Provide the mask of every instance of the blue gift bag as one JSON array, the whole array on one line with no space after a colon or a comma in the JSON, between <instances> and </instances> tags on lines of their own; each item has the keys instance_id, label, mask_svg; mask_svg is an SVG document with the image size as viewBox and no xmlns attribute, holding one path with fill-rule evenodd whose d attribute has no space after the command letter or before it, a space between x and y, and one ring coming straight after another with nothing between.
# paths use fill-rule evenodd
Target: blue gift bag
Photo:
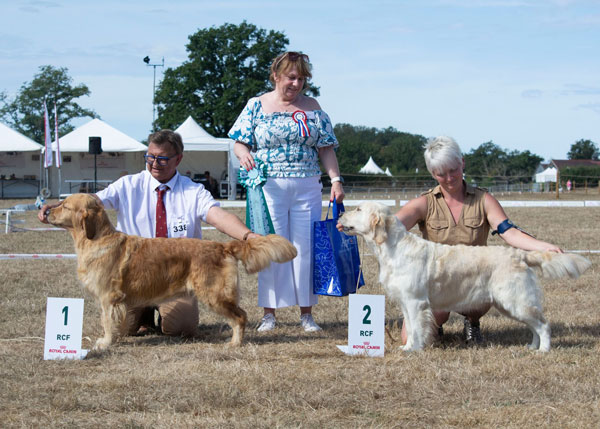
<instances>
[{"instance_id":1,"label":"blue gift bag","mask_svg":"<svg viewBox=\"0 0 600 429\"><path fill-rule=\"evenodd\" d=\"M356 292L357 288L364 285L364 281L360 267L360 260L356 236L348 236L336 229L337 220L340 213L344 211L343 204L337 204L334 200L333 209L333 218L329 219L330 202L325 221L314 221L313 240L313 292L318 295L343 296Z\"/></svg>"}]
</instances>

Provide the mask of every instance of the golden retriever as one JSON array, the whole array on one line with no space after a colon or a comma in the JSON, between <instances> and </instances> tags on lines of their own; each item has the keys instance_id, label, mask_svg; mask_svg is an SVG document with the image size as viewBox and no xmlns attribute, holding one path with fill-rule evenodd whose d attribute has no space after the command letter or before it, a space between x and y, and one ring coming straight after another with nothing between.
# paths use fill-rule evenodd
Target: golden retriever
<instances>
[{"instance_id":1,"label":"golden retriever","mask_svg":"<svg viewBox=\"0 0 600 429\"><path fill-rule=\"evenodd\" d=\"M542 305L542 293L538 284L538 274L551 278L558 278L566 275L577 279L592 263L581 255L519 250L515 248L502 246L486 246L444 245L428 241L406 231L404 225L381 204L369 202L361 204L355 211L345 213L339 220L344 232L350 235L361 235L374 251L380 266L379 279L389 297L400 304L405 320L407 331L407 344L401 348L406 351L420 350L432 340L434 323L432 309L461 312L479 308L486 304L492 304L502 313L527 325L534 335L529 348L546 352L550 350L550 327L543 316Z\"/></svg>"},{"instance_id":2,"label":"golden retriever","mask_svg":"<svg viewBox=\"0 0 600 429\"><path fill-rule=\"evenodd\" d=\"M53 225L67 229L73 237L78 261L78 277L86 289L99 300L101 306L104 337L98 339L94 348L102 350L110 346L114 337L124 333L126 307L152 306L176 295L194 293L198 299L216 312L226 317L233 330L231 345L238 346L242 343L247 317L245 311L239 307L238 260L242 261L247 273L255 273L267 267L272 262L287 262L297 255L297 249L287 240L275 234L243 241L236 240L224 243L188 238L144 238L124 234L115 230L102 205L94 196L87 194L74 194L65 199L62 204L50 210L46 219Z\"/></svg>"}]
</instances>

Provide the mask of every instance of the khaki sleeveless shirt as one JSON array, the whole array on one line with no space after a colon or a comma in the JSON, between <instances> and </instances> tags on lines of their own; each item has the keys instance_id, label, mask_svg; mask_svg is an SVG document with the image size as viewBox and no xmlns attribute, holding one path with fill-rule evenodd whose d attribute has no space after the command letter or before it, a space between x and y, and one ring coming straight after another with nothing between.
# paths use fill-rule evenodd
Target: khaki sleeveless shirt
<instances>
[{"instance_id":1,"label":"khaki sleeveless shirt","mask_svg":"<svg viewBox=\"0 0 600 429\"><path fill-rule=\"evenodd\" d=\"M463 208L457 223L455 223L449 208L444 199L439 185L422 194L427 197L427 215L424 221L418 223L423 238L434 242L453 245L458 244L486 246L490 228L484 206L484 198L486 190L465 184L466 188Z\"/></svg>"}]
</instances>

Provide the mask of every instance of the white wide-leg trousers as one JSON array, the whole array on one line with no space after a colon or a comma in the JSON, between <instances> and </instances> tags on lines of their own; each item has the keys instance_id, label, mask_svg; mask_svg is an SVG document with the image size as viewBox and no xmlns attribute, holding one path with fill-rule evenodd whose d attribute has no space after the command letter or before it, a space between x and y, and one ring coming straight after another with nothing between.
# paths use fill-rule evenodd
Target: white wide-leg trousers
<instances>
[{"instance_id":1,"label":"white wide-leg trousers","mask_svg":"<svg viewBox=\"0 0 600 429\"><path fill-rule=\"evenodd\" d=\"M319 176L304 178L268 178L263 189L276 234L280 235L288 239L298 249L298 256L291 261L283 264L273 263L269 267L258 274L258 306L268 308L279 308L297 305L303 307L309 307L317 304L317 296L313 294L312 279L312 255L313 221L320 220L322 209L322 187Z\"/></svg>"}]
</instances>

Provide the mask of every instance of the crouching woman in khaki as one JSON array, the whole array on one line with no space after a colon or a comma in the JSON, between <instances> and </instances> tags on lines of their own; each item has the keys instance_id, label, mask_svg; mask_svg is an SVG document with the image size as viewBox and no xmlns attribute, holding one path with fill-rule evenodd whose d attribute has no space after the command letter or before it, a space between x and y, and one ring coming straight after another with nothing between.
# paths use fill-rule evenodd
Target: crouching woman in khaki
<instances>
[{"instance_id":1,"label":"crouching woman in khaki","mask_svg":"<svg viewBox=\"0 0 600 429\"><path fill-rule=\"evenodd\" d=\"M517 228L510 222L499 202L486 190L468 185L463 179L464 159L457 143L451 137L441 136L427 141L424 155L427 168L439 185L409 202L395 214L408 230L418 225L424 239L439 243L453 245L460 244L478 246L486 245L490 229L496 233L511 246L525 250L553 251L563 253L560 248L552 244L538 240ZM487 306L483 308L474 308L465 314L463 334L467 344L481 344L483 340L480 331L479 319L491 308ZM433 311L440 336L443 324L449 319L449 313L444 311ZM406 344L406 333L404 325L401 334L403 344Z\"/></svg>"}]
</instances>

